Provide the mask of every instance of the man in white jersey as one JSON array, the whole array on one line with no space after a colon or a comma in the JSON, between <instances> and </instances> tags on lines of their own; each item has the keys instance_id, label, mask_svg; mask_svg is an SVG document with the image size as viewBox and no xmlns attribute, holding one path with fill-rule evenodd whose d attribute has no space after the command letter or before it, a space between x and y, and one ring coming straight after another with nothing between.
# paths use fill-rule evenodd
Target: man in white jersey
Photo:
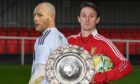
<instances>
[{"instance_id":1,"label":"man in white jersey","mask_svg":"<svg viewBox=\"0 0 140 84\"><path fill-rule=\"evenodd\" d=\"M34 46L35 54L32 67L32 74L30 79L29 84L48 84L47 79L47 77L45 75L45 66L47 65L45 65L48 58L49 54L59 47L66 45L67 45L67 41L63 34L59 32L55 26L55 8L52 4L47 2L43 2L43 3L38 4L35 9L34 12L34 21L36 29L36 31L38 31L42 32L42 35L39 37L37 39Z\"/></svg>"}]
</instances>

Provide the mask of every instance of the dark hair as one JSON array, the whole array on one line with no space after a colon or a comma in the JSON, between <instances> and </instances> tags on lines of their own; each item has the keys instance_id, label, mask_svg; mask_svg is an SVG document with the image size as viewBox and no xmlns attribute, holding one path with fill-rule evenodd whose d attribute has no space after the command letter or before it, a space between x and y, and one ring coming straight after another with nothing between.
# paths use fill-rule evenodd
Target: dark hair
<instances>
[{"instance_id":1,"label":"dark hair","mask_svg":"<svg viewBox=\"0 0 140 84\"><path fill-rule=\"evenodd\" d=\"M80 7L80 11L79 9L80 13L82 9L86 7L89 7L95 10L97 14L97 17L100 17L99 10L95 4L91 2L82 2L81 6ZM79 13L79 15L80 15L80 14Z\"/></svg>"}]
</instances>

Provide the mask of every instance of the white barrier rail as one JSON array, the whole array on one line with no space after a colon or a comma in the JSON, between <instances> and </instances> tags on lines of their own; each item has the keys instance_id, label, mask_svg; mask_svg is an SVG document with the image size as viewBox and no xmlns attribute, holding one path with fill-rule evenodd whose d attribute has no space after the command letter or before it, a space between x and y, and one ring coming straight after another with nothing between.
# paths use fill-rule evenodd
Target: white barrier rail
<instances>
[{"instance_id":1,"label":"white barrier rail","mask_svg":"<svg viewBox=\"0 0 140 84\"><path fill-rule=\"evenodd\" d=\"M24 65L24 53L25 55L24 50L24 41L27 40L34 40L38 37L24 37L10 36L0 36L0 39L12 39L21 40L22 43L21 48L21 65ZM129 61L129 43L140 43L140 40L135 40L121 39L110 39L114 42L122 42L126 43L126 57Z\"/></svg>"},{"instance_id":2,"label":"white barrier rail","mask_svg":"<svg viewBox=\"0 0 140 84\"><path fill-rule=\"evenodd\" d=\"M123 39L124 40L120 39L110 39L114 42L125 42L126 44L126 57L129 61L129 43L140 43L140 40L135 40Z\"/></svg>"},{"instance_id":3,"label":"white barrier rail","mask_svg":"<svg viewBox=\"0 0 140 84\"><path fill-rule=\"evenodd\" d=\"M24 51L25 53L24 48L24 44L25 40L35 40L37 38L35 37L23 37L11 36L0 36L0 39L12 39L21 40L21 65L24 65L24 59L25 55L24 57L25 54Z\"/></svg>"}]
</instances>

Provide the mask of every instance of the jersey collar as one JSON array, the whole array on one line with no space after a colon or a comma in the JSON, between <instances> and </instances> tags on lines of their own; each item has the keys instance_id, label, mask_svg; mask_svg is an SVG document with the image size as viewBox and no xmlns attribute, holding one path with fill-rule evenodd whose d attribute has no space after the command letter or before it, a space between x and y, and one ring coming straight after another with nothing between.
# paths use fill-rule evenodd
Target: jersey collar
<instances>
[{"instance_id":1,"label":"jersey collar","mask_svg":"<svg viewBox=\"0 0 140 84\"><path fill-rule=\"evenodd\" d=\"M96 36L98 33L96 27L92 33L93 36Z\"/></svg>"},{"instance_id":2,"label":"jersey collar","mask_svg":"<svg viewBox=\"0 0 140 84\"><path fill-rule=\"evenodd\" d=\"M46 34L44 33L48 31L54 30L57 28L55 27L51 27L46 29L45 29L42 34Z\"/></svg>"},{"instance_id":3,"label":"jersey collar","mask_svg":"<svg viewBox=\"0 0 140 84\"><path fill-rule=\"evenodd\" d=\"M96 36L98 33L96 27L91 34L88 36L93 35L91 36ZM81 32L77 35L80 37L82 37L82 33Z\"/></svg>"}]
</instances>

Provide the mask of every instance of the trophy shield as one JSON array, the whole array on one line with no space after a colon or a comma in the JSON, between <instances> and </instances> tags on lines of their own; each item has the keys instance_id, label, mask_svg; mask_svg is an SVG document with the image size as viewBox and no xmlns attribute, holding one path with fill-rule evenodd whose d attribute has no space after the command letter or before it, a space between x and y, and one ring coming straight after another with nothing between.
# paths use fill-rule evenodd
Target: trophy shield
<instances>
[{"instance_id":1,"label":"trophy shield","mask_svg":"<svg viewBox=\"0 0 140 84\"><path fill-rule=\"evenodd\" d=\"M74 45L66 45L68 46L64 46L59 48L52 52L50 56L48 58L45 69L47 78L49 83L50 84L89 84L92 80L93 74L94 76L93 62L92 58L86 50L85 50L81 47Z\"/></svg>"}]
</instances>

